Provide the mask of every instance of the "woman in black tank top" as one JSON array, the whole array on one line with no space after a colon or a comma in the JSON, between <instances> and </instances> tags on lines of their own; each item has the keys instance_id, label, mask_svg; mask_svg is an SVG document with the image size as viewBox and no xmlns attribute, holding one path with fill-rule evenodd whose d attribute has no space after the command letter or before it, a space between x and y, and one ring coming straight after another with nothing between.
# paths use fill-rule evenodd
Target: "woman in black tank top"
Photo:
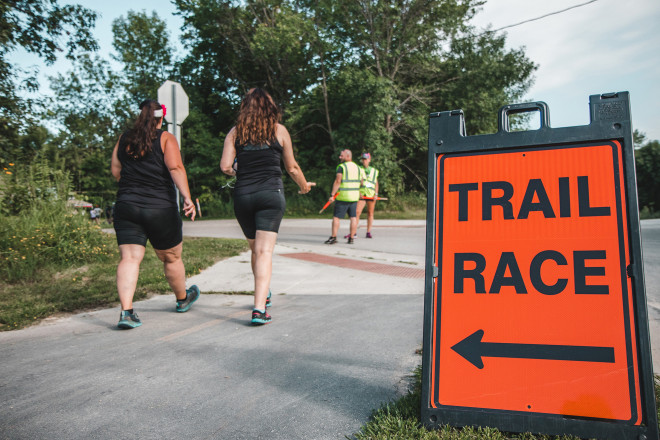
<instances>
[{"instance_id":1,"label":"woman in black tank top","mask_svg":"<svg viewBox=\"0 0 660 440\"><path fill-rule=\"evenodd\" d=\"M237 219L249 243L252 254L252 265L255 287L252 323L258 325L270 323L272 318L266 311L270 304L270 283L272 271L272 255L285 205L281 175L280 160L284 161L285 169L298 185L300 194L308 193L315 183L307 182L294 156L290 135L285 127L279 123L281 116L280 111L269 94L260 88L250 89L242 101L236 125L232 128L225 139L220 166L221 170L226 174L237 178L234 190L234 208Z\"/></svg>"},{"instance_id":2,"label":"woman in black tank top","mask_svg":"<svg viewBox=\"0 0 660 440\"><path fill-rule=\"evenodd\" d=\"M140 104L141 112L134 124L133 128L122 134L113 151L111 167L112 174L118 182L117 200L114 211L114 226L120 253L120 260L117 271L117 286L121 309L118 327L128 329L140 326L142 322L134 311L132 303L139 272L139 267L145 253L146 241L150 241L158 257L164 264L165 275L176 297L176 312L186 312L199 296L199 289L195 286L185 290L185 269L181 258L182 244L182 224L175 193L174 184L178 188L183 198L183 212L194 221L196 208L192 202L185 169L182 162L177 140L173 135L161 130L166 108L153 100L146 100Z\"/></svg>"}]
</instances>

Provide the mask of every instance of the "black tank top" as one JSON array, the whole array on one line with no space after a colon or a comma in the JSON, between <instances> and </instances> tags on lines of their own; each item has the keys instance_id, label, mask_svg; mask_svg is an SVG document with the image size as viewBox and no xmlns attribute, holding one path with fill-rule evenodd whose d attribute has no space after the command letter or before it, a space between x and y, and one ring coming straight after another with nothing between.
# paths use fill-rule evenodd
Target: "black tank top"
<instances>
[{"instance_id":1,"label":"black tank top","mask_svg":"<svg viewBox=\"0 0 660 440\"><path fill-rule=\"evenodd\" d=\"M234 189L234 195L242 195L264 190L283 190L282 171L280 166L281 156L283 149L276 138L268 144L256 145L248 144L241 146L235 144L237 155L237 180Z\"/></svg>"},{"instance_id":2,"label":"black tank top","mask_svg":"<svg viewBox=\"0 0 660 440\"><path fill-rule=\"evenodd\" d=\"M122 166L117 195L117 202L124 202L147 208L164 208L177 207L176 200L176 194L173 181L165 163L160 141L163 131L158 129L156 138L153 142L151 150L139 159L132 158L126 152L126 132L121 136L118 149L118 158Z\"/></svg>"}]
</instances>

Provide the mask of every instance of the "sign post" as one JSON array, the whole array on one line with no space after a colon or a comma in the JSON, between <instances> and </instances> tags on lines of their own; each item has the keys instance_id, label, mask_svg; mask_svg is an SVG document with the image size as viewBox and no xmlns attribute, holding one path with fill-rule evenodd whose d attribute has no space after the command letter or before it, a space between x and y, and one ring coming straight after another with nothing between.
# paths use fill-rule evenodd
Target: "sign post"
<instances>
[{"instance_id":1,"label":"sign post","mask_svg":"<svg viewBox=\"0 0 660 440\"><path fill-rule=\"evenodd\" d=\"M168 122L168 131L174 135L178 143L180 149L181 147L181 123L185 120L189 113L189 100L187 95L181 85L177 82L167 80L158 88L158 101L167 107L167 111L164 119ZM177 206L179 206L179 191L176 187Z\"/></svg>"},{"instance_id":2,"label":"sign post","mask_svg":"<svg viewBox=\"0 0 660 440\"><path fill-rule=\"evenodd\" d=\"M426 425L489 426L507 431L603 438L658 438L648 321L645 295L628 92L590 96L591 123L585 126L551 129L547 104L539 102L506 106L500 110L497 134L466 137L462 110L431 114L429 134L429 183L427 225L422 420ZM510 114L538 111L542 123L538 130L509 132Z\"/></svg>"}]
</instances>

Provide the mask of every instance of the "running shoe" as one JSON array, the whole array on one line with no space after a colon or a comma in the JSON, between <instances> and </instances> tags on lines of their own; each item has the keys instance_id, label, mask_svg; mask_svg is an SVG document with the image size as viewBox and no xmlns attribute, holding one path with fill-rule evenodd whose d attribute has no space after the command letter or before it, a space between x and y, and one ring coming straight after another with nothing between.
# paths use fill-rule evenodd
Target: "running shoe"
<instances>
[{"instance_id":1,"label":"running shoe","mask_svg":"<svg viewBox=\"0 0 660 440\"><path fill-rule=\"evenodd\" d=\"M258 310L254 309L252 313L252 319L251 321L253 325L262 325L270 323L272 321L272 317L266 312L262 312Z\"/></svg>"},{"instance_id":2,"label":"running shoe","mask_svg":"<svg viewBox=\"0 0 660 440\"><path fill-rule=\"evenodd\" d=\"M266 308L272 307L270 306L272 305L271 298L272 294L270 288L269 291L266 301Z\"/></svg>"},{"instance_id":3,"label":"running shoe","mask_svg":"<svg viewBox=\"0 0 660 440\"><path fill-rule=\"evenodd\" d=\"M130 329L138 327L142 325L141 321L136 313L130 313L129 311L121 310L120 316L118 324L118 328L125 329Z\"/></svg>"},{"instance_id":4,"label":"running shoe","mask_svg":"<svg viewBox=\"0 0 660 440\"><path fill-rule=\"evenodd\" d=\"M350 233L348 234L347 234L343 237L346 239L348 239L350 237ZM353 238L357 238L357 234L356 232L353 236Z\"/></svg>"},{"instance_id":5,"label":"running shoe","mask_svg":"<svg viewBox=\"0 0 660 440\"><path fill-rule=\"evenodd\" d=\"M324 242L326 244L335 244L337 243L337 239L338 238L330 236L329 239Z\"/></svg>"},{"instance_id":6,"label":"running shoe","mask_svg":"<svg viewBox=\"0 0 660 440\"><path fill-rule=\"evenodd\" d=\"M347 244L354 244L354 238L350 237L349 239L348 237Z\"/></svg>"},{"instance_id":7,"label":"running shoe","mask_svg":"<svg viewBox=\"0 0 660 440\"><path fill-rule=\"evenodd\" d=\"M371 233L369 232L366 233L366 238L367 238L371 239L372 237Z\"/></svg>"},{"instance_id":8,"label":"running shoe","mask_svg":"<svg viewBox=\"0 0 660 440\"><path fill-rule=\"evenodd\" d=\"M181 313L186 312L190 309L193 303L199 298L200 294L200 289L194 284L191 288L186 290L187 295L185 299L176 301L176 311Z\"/></svg>"}]
</instances>

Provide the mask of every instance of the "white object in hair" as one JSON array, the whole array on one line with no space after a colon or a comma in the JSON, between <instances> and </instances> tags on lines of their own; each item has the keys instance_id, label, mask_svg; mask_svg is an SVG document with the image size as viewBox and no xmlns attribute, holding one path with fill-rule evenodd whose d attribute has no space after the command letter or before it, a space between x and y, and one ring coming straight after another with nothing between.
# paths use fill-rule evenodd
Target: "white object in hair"
<instances>
[{"instance_id":1,"label":"white object in hair","mask_svg":"<svg viewBox=\"0 0 660 440\"><path fill-rule=\"evenodd\" d=\"M163 117L163 110L161 109L159 109L154 111L154 117L158 118Z\"/></svg>"}]
</instances>

